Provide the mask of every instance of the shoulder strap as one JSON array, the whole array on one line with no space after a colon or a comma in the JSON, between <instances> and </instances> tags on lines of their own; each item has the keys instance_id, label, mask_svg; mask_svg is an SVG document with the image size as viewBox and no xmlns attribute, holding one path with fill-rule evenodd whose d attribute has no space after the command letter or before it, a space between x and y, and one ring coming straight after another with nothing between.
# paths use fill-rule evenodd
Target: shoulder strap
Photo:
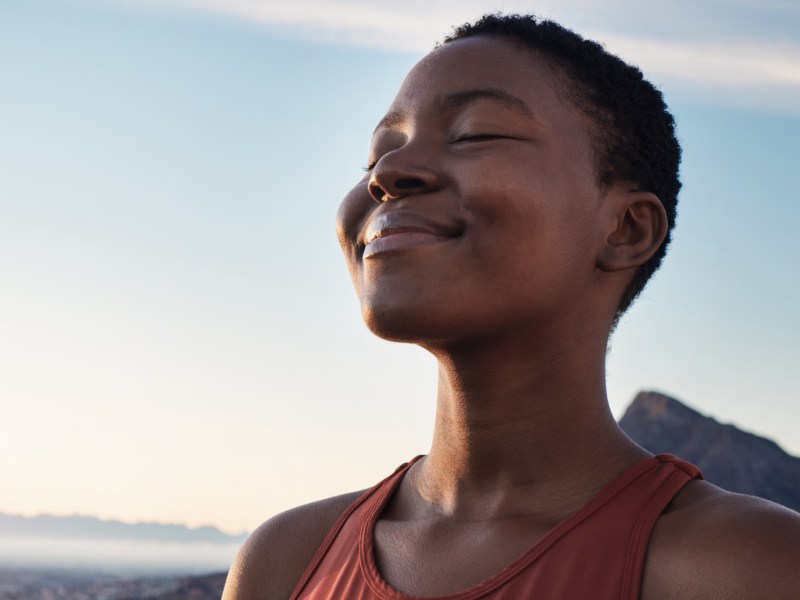
<instances>
[{"instance_id":1,"label":"shoulder strap","mask_svg":"<svg viewBox=\"0 0 800 600\"><path fill-rule=\"evenodd\" d=\"M666 469L668 465L672 467L662 481L657 493L652 496L651 500L640 513L631 535L627 551L623 577L622 600L639 600L645 558L651 534L656 522L667 506L684 486L691 480L703 478L701 472L693 465L668 454L663 454L655 457L663 464L662 469Z\"/></svg>"},{"instance_id":2,"label":"shoulder strap","mask_svg":"<svg viewBox=\"0 0 800 600\"><path fill-rule=\"evenodd\" d=\"M329 531L327 535L313 557L291 595L289 600L297 600L301 592L308 582L344 525L356 509L360 506L377 491L397 476L408 468L422 456L417 456L412 460L399 466L393 473L366 491L342 513Z\"/></svg>"}]
</instances>

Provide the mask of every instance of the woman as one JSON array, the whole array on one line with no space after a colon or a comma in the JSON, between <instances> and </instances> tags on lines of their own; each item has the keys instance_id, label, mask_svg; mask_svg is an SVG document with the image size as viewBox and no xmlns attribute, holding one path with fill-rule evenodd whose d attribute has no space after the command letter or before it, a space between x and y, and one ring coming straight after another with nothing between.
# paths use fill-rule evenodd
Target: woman
<instances>
[{"instance_id":1,"label":"woman","mask_svg":"<svg viewBox=\"0 0 800 600\"><path fill-rule=\"evenodd\" d=\"M416 343L438 358L439 382L434 438L428 455L408 463L374 488L300 507L268 520L247 542L231 571L224 598L536 598L800 598L800 516L762 500L729 494L703 481L695 467L672 457L653 457L625 436L612 417L606 398L604 365L610 331L661 262L674 224L680 152L670 116L659 93L635 69L559 25L530 18L489 16L460 29L413 68L374 134L367 174L344 199L338 215L338 232L368 328L385 339Z\"/></svg>"}]
</instances>

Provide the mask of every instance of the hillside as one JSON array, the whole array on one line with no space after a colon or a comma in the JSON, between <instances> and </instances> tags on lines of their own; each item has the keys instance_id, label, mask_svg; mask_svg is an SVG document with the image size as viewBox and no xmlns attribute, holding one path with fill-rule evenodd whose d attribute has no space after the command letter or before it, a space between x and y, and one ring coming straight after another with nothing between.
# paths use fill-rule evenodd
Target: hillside
<instances>
[{"instance_id":1,"label":"hillside","mask_svg":"<svg viewBox=\"0 0 800 600\"><path fill-rule=\"evenodd\" d=\"M0 536L15 537L38 537L94 540L108 540L145 542L198 543L215 544L242 543L247 536L246 532L236 535L227 534L214 527L207 527L190 528L182 525L151 523L126 523L114 520L104 520L89 516L61 516L41 515L29 517L0 513Z\"/></svg>"},{"instance_id":2,"label":"hillside","mask_svg":"<svg viewBox=\"0 0 800 600\"><path fill-rule=\"evenodd\" d=\"M708 481L730 491L758 496L783 505L800 512L800 458L791 456L769 439L741 430L731 424L723 424L690 408L673 398L656 392L641 392L635 398L620 421L620 425L630 437L643 447L654 453L671 453L698 466Z\"/></svg>"}]
</instances>

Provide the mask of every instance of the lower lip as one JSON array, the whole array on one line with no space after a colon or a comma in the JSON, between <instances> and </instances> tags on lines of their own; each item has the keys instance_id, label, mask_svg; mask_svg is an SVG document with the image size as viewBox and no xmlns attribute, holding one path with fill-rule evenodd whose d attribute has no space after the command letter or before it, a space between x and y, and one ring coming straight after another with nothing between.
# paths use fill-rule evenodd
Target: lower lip
<instances>
[{"instance_id":1,"label":"lower lip","mask_svg":"<svg viewBox=\"0 0 800 600\"><path fill-rule=\"evenodd\" d=\"M367 258L379 254L387 252L404 250L448 240L453 238L422 232L404 232L389 235L375 239L365 246L363 258Z\"/></svg>"}]
</instances>

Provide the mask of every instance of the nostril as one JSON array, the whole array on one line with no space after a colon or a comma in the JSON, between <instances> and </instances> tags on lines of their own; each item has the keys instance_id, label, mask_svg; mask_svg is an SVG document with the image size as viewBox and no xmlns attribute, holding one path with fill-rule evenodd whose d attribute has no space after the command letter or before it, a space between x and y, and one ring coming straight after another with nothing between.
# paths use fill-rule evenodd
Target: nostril
<instances>
[{"instance_id":1,"label":"nostril","mask_svg":"<svg viewBox=\"0 0 800 600\"><path fill-rule=\"evenodd\" d=\"M410 194L424 191L430 187L423 178L417 177L400 177L394 178L383 176L376 171L368 184L368 189L369 193L374 200L378 202L384 202L401 198Z\"/></svg>"},{"instance_id":2,"label":"nostril","mask_svg":"<svg viewBox=\"0 0 800 600\"><path fill-rule=\"evenodd\" d=\"M417 178L402 178L395 181L395 185L396 189L401 190L409 190L418 189L424 187L425 183L421 179Z\"/></svg>"},{"instance_id":3,"label":"nostril","mask_svg":"<svg viewBox=\"0 0 800 600\"><path fill-rule=\"evenodd\" d=\"M368 186L369 192L373 199L379 202L384 202L387 198L387 192L378 184L372 181Z\"/></svg>"},{"instance_id":4,"label":"nostril","mask_svg":"<svg viewBox=\"0 0 800 600\"><path fill-rule=\"evenodd\" d=\"M373 199L379 202L400 198L408 193L420 190L425 187L425 182L419 178L398 178L389 186L385 187L373 180L368 186L368 190Z\"/></svg>"}]
</instances>

